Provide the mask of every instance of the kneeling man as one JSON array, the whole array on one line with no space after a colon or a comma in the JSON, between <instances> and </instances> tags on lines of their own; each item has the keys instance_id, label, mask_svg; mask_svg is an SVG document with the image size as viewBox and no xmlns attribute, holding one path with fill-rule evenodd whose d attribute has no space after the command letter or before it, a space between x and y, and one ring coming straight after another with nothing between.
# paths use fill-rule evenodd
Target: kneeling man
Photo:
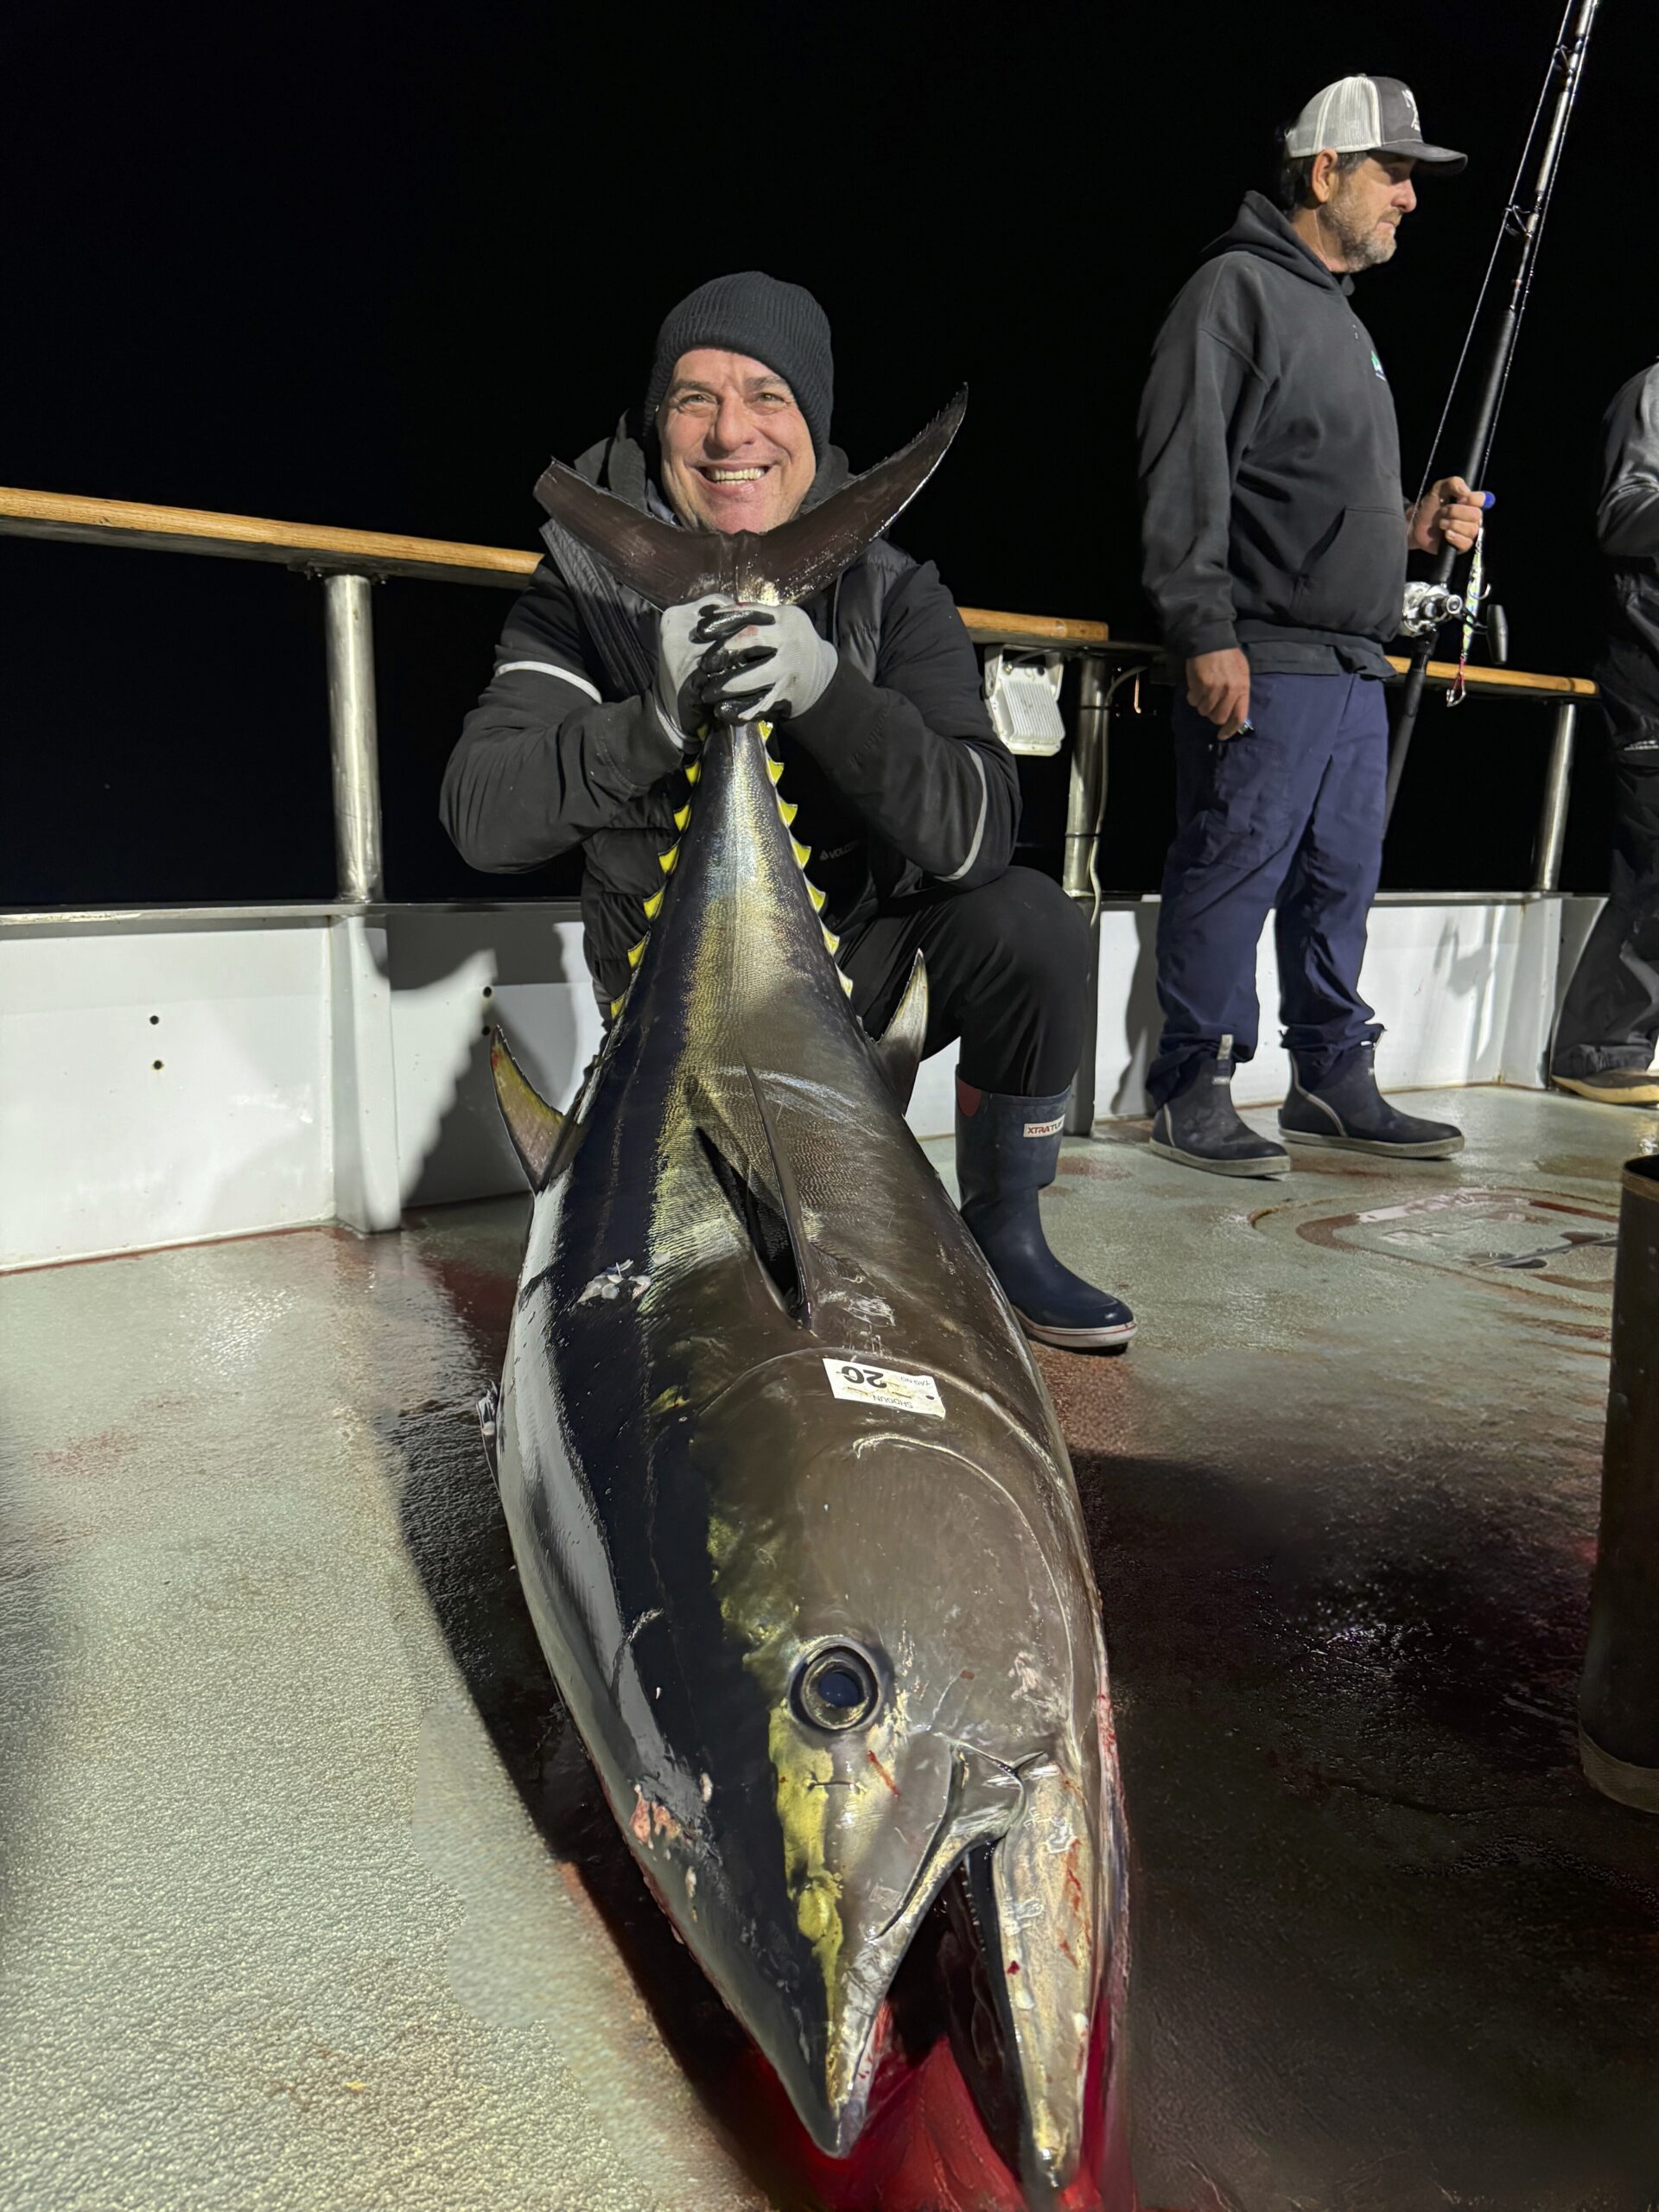
<instances>
[{"instance_id":1,"label":"kneeling man","mask_svg":"<svg viewBox=\"0 0 1659 2212\"><path fill-rule=\"evenodd\" d=\"M859 1015L878 1034L895 1009L919 950L929 980L929 1054L958 1038L957 1154L963 1214L1030 1336L1076 1348L1121 1345L1135 1330L1128 1307L1065 1269L1046 1245L1037 1201L1057 1172L1065 1100L1079 1055L1089 952L1082 916L1051 878L1011 866L1020 799L1014 762L992 733L971 642L936 571L880 539L823 594L743 630L690 607L657 613L549 524L546 558L505 625L493 680L466 724L443 781L442 819L468 864L491 872L531 869L580 844L586 955L607 1014L626 992L640 902L661 884L658 854L674 835L670 788L685 740L712 716L767 716L818 887ZM839 488L850 472L829 436L833 380L830 327L818 302L801 288L751 271L712 280L674 308L660 329L642 406L575 463L585 478L658 518L727 532L769 531Z\"/></svg>"}]
</instances>

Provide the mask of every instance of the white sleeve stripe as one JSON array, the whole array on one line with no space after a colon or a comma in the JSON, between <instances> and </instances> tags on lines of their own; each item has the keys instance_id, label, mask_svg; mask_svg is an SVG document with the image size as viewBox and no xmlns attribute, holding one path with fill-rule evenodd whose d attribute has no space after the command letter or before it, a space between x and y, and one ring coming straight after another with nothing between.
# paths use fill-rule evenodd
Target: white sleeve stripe
<instances>
[{"instance_id":1,"label":"white sleeve stripe","mask_svg":"<svg viewBox=\"0 0 1659 2212\"><path fill-rule=\"evenodd\" d=\"M978 857L984 833L988 804L988 788L984 764L976 750L971 750L970 755L981 781L981 803L973 836L967 856L958 869L939 880L946 883L958 881L969 872Z\"/></svg>"},{"instance_id":2,"label":"white sleeve stripe","mask_svg":"<svg viewBox=\"0 0 1659 2212\"><path fill-rule=\"evenodd\" d=\"M524 671L545 673L572 685L587 694L596 702L601 702L600 691L590 681L569 670L554 664L532 660L517 660L499 665L493 672L497 676L514 671Z\"/></svg>"}]
</instances>

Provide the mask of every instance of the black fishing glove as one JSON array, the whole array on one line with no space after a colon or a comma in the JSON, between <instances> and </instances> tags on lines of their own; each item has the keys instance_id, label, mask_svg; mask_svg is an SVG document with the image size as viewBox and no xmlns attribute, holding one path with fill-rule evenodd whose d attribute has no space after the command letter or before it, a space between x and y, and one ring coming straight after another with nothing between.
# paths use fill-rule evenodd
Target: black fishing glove
<instances>
[{"instance_id":1,"label":"black fishing glove","mask_svg":"<svg viewBox=\"0 0 1659 2212\"><path fill-rule=\"evenodd\" d=\"M760 720L779 723L809 710L822 696L839 666L836 648L819 635L799 607L730 606L702 626L711 642L697 668L703 712L728 723Z\"/></svg>"},{"instance_id":2,"label":"black fishing glove","mask_svg":"<svg viewBox=\"0 0 1659 2212\"><path fill-rule=\"evenodd\" d=\"M715 595L667 607L659 617L658 673L652 697L659 725L680 748L711 716L703 699L708 653L747 619L728 596Z\"/></svg>"}]
</instances>

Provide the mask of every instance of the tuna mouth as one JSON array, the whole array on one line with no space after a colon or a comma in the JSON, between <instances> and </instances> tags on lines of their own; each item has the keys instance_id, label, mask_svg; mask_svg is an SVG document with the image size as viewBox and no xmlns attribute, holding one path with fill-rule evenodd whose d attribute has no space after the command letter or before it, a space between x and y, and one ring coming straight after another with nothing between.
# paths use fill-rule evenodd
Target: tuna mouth
<instances>
[{"instance_id":1,"label":"tuna mouth","mask_svg":"<svg viewBox=\"0 0 1659 2212\"><path fill-rule=\"evenodd\" d=\"M817 2148L838 2163L858 2159L866 2133L880 2126L884 2083L907 2079L944 2043L988 2145L1033 2209L1058 2205L1087 2160L1090 2126L1090 2052L1112 1957L1117 1844L1115 1831L1097 1832L1077 1782L1049 1755L1037 1755L1014 1769L958 1745L950 1797L906 1902L884 1928L864 1923L863 1966L835 1983L817 2063L784 2066L784 2082Z\"/></svg>"},{"instance_id":2,"label":"tuna mouth","mask_svg":"<svg viewBox=\"0 0 1659 2212\"><path fill-rule=\"evenodd\" d=\"M940 2212L941 2206L1026 2207L1031 2212L1115 2212L1135 2199L1123 2190L1127 2157L1117 2112L1109 2107L1114 2005L1104 1984L1084 2026L1079 2136L1062 2164L1044 2156L1034 2141L1027 2081L1013 2031L996 1930L985 1918L993 1846L980 1846L960 1859L923 1916L881 2008L867 2055L868 2086L855 2125L830 2139L806 2126L779 2077L754 2053L762 2093L752 2101L785 2163L807 2182L822 2212Z\"/></svg>"}]
</instances>

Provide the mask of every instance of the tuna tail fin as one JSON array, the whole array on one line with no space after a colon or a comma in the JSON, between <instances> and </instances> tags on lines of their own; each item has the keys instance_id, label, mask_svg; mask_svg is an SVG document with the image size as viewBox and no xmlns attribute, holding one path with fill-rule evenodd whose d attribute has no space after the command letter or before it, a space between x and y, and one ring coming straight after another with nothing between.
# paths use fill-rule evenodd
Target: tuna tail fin
<instances>
[{"instance_id":1,"label":"tuna tail fin","mask_svg":"<svg viewBox=\"0 0 1659 2212\"><path fill-rule=\"evenodd\" d=\"M923 1052L928 1021L928 988L924 957L918 951L906 987L896 1009L879 1039L872 1040L873 1051L902 1111L908 1107Z\"/></svg>"},{"instance_id":2,"label":"tuna tail fin","mask_svg":"<svg viewBox=\"0 0 1659 2212\"><path fill-rule=\"evenodd\" d=\"M540 1191L547 1180L553 1155L564 1126L564 1116L548 1105L533 1088L515 1059L499 1025L492 1033L491 1068L500 1111L516 1154L533 1191Z\"/></svg>"},{"instance_id":3,"label":"tuna tail fin","mask_svg":"<svg viewBox=\"0 0 1659 2212\"><path fill-rule=\"evenodd\" d=\"M552 461L536 486L536 497L550 517L608 569L615 578L660 607L689 602L704 593L719 591L747 603L794 604L828 585L889 526L930 478L956 435L967 407L965 386L910 444L815 506L766 534L685 530L643 513L590 484L559 462Z\"/></svg>"},{"instance_id":4,"label":"tuna tail fin","mask_svg":"<svg viewBox=\"0 0 1659 2212\"><path fill-rule=\"evenodd\" d=\"M764 595L784 604L798 603L833 582L869 544L884 533L927 481L950 447L966 412L966 386L905 448L855 479L823 502L761 537L746 537L744 555L769 588Z\"/></svg>"},{"instance_id":5,"label":"tuna tail fin","mask_svg":"<svg viewBox=\"0 0 1659 2212\"><path fill-rule=\"evenodd\" d=\"M715 531L685 530L645 513L592 485L558 461L551 461L535 486L535 496L548 514L620 582L660 607L685 603L705 593L729 591L728 542Z\"/></svg>"}]
</instances>

